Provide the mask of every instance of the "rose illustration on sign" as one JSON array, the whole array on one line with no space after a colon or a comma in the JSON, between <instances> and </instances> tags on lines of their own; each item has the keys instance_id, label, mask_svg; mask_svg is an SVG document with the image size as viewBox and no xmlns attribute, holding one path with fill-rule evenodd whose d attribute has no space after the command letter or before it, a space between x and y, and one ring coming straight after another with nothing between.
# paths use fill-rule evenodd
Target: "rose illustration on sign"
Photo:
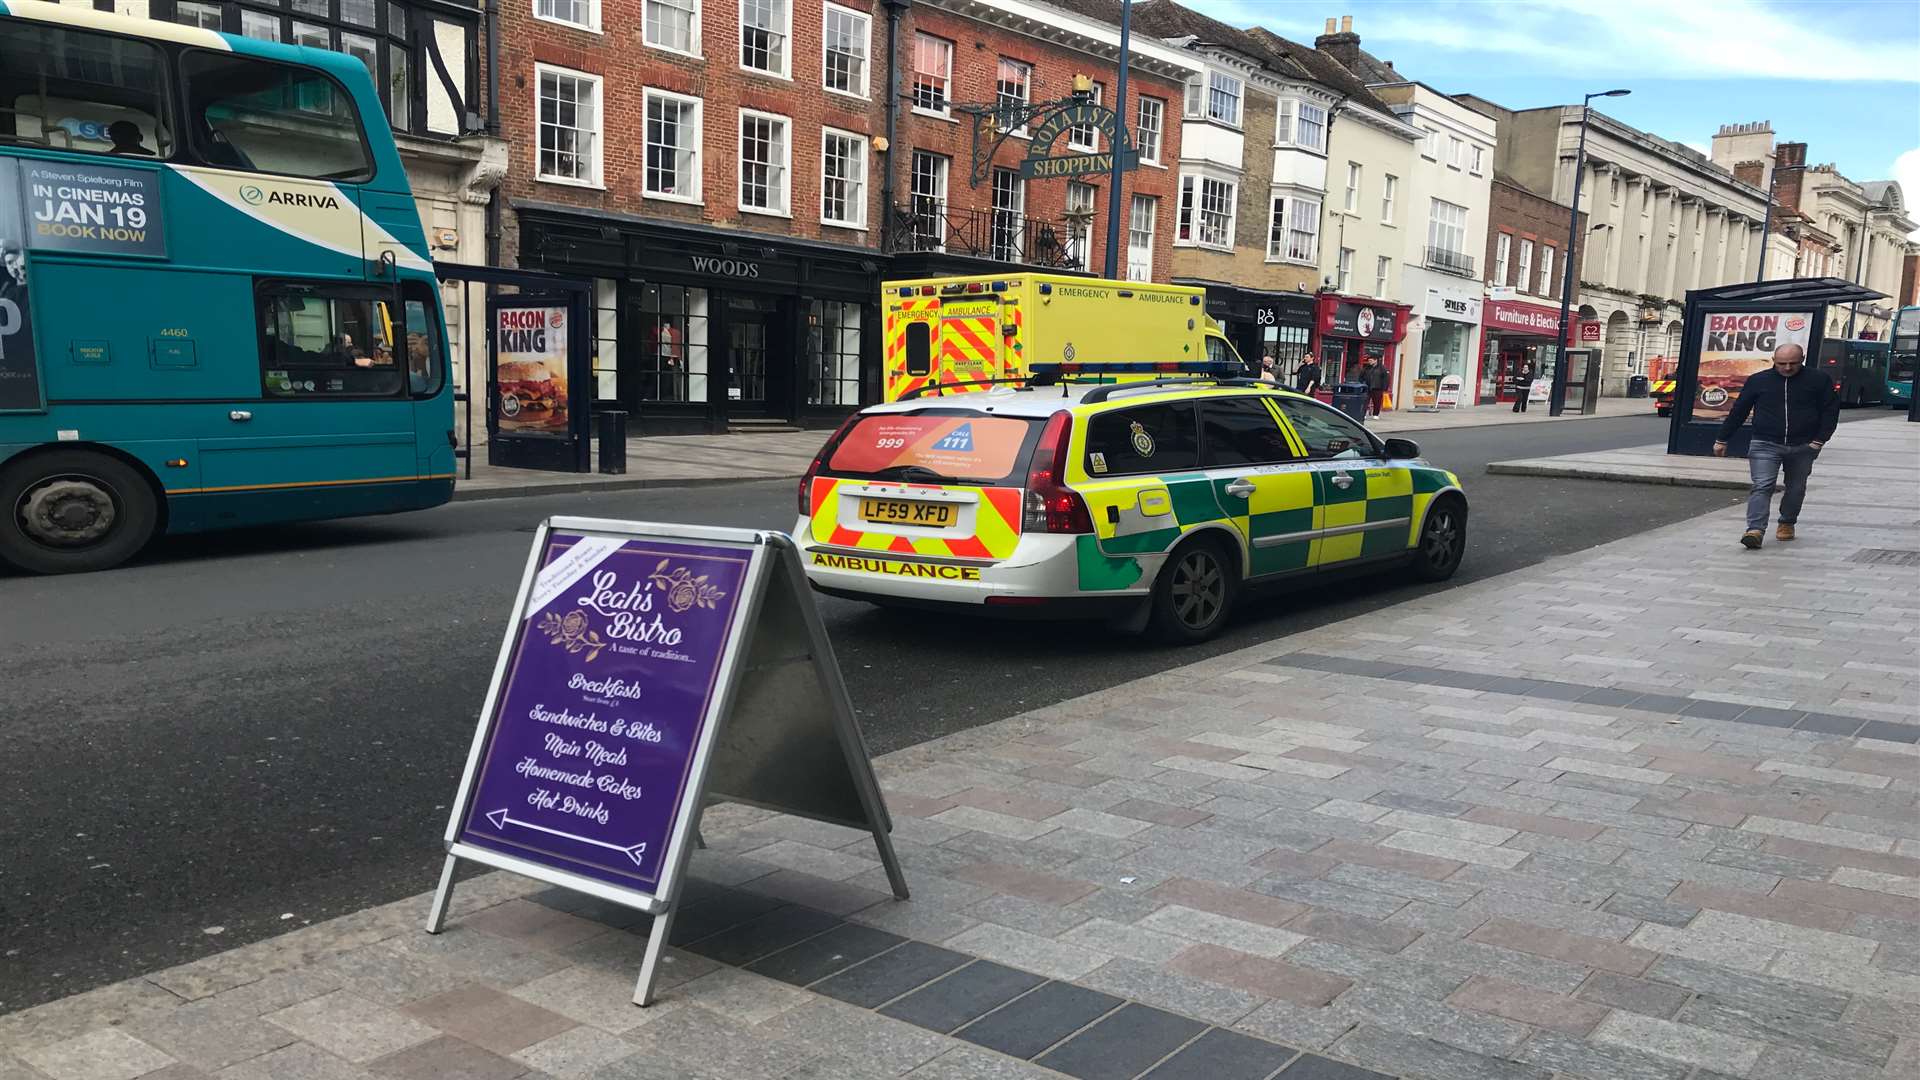
<instances>
[{"instance_id":1,"label":"rose illustration on sign","mask_svg":"<svg viewBox=\"0 0 1920 1080\"><path fill-rule=\"evenodd\" d=\"M727 594L710 583L707 575L694 576L690 570L683 566L667 571L668 560L662 559L648 579L650 585L665 592L669 609L676 613L683 613L697 606L717 610L717 601Z\"/></svg>"},{"instance_id":2,"label":"rose illustration on sign","mask_svg":"<svg viewBox=\"0 0 1920 1080\"><path fill-rule=\"evenodd\" d=\"M543 614L538 629L548 636L550 644L562 647L571 655L586 651L585 662L592 662L607 645L598 633L590 629L586 614L577 608L563 616L550 612Z\"/></svg>"}]
</instances>

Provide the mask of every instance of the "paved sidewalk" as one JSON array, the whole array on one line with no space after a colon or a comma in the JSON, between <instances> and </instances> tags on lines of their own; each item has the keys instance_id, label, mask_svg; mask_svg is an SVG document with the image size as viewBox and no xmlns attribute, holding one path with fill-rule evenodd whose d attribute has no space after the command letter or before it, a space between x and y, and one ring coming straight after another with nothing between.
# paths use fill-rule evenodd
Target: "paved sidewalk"
<instances>
[{"instance_id":1,"label":"paved sidewalk","mask_svg":"<svg viewBox=\"0 0 1920 1080\"><path fill-rule=\"evenodd\" d=\"M1546 404L1532 404L1526 413L1514 413L1510 404L1473 405L1446 410L1422 411L1402 409L1382 414L1374 423L1374 430L1384 433L1573 421L1631 416L1654 415L1650 400L1607 397L1600 400L1595 414L1565 413L1560 417L1550 417Z\"/></svg>"},{"instance_id":2,"label":"paved sidewalk","mask_svg":"<svg viewBox=\"0 0 1920 1080\"><path fill-rule=\"evenodd\" d=\"M800 477L830 432L817 430L791 432L745 433L707 436L693 435L628 439L626 474L572 473L497 467L485 463L486 446L477 446L472 479L457 479L454 499L472 500L584 491L696 486ZM598 444L594 441L593 464L598 467Z\"/></svg>"},{"instance_id":3,"label":"paved sidewalk","mask_svg":"<svg viewBox=\"0 0 1920 1080\"><path fill-rule=\"evenodd\" d=\"M1664 444L1490 463L1489 473L1603 480L1745 490L1751 485L1745 458L1716 458L1709 456L1667 455ZM1901 452L1909 445L1897 426L1905 423L1904 413L1845 424L1822 454L1814 472L1818 485L1841 473L1888 486L1913 485L1913 455Z\"/></svg>"},{"instance_id":4,"label":"paved sidewalk","mask_svg":"<svg viewBox=\"0 0 1920 1080\"><path fill-rule=\"evenodd\" d=\"M8 1080L439 1077L726 1078L1169 1078L1319 1080L1758 1080L1912 1078L1920 1068L1920 589L1920 487L1850 479L1828 468L1811 490L1801 541L1741 550L1735 508L1086 696L890 755L878 762L915 899L892 902L868 839L846 830L727 805L709 813L661 1004L643 1011L628 1004L645 920L501 873L461 885L447 934L423 934L424 895L0 1019L0 1076ZM1920 424L1857 425L1910 462L1920 451Z\"/></svg>"},{"instance_id":5,"label":"paved sidewalk","mask_svg":"<svg viewBox=\"0 0 1920 1080\"><path fill-rule=\"evenodd\" d=\"M620 475L565 473L491 466L484 462L485 445L477 446L472 479L457 479L454 498L459 501L586 491L695 486L799 478L830 433L824 429L793 432L746 433L709 436L669 436L629 439L627 473ZM1508 406L1479 406L1433 413L1402 411L1387 414L1374 422L1373 429L1384 434L1548 421L1544 407L1525 414L1513 414ZM1570 415L1562 419L1573 420L1637 414L1647 410L1644 400L1604 399L1596 416Z\"/></svg>"}]
</instances>

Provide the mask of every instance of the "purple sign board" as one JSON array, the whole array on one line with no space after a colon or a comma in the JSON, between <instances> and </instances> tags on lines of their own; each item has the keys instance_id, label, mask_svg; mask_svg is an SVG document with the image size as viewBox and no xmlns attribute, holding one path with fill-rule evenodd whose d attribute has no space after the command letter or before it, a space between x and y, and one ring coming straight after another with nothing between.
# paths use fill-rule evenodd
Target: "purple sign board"
<instances>
[{"instance_id":1,"label":"purple sign board","mask_svg":"<svg viewBox=\"0 0 1920 1080\"><path fill-rule=\"evenodd\" d=\"M450 839L461 845L653 898L671 888L673 844L716 716L724 672L754 552L746 549L672 540L573 533L550 530L508 641L507 653Z\"/></svg>"}]
</instances>

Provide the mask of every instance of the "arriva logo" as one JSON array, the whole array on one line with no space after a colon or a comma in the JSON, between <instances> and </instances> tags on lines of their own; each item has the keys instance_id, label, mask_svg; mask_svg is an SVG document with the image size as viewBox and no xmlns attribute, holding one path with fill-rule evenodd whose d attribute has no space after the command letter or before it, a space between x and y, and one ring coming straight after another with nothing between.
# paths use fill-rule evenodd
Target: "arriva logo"
<instances>
[{"instance_id":1,"label":"arriva logo","mask_svg":"<svg viewBox=\"0 0 1920 1080\"><path fill-rule=\"evenodd\" d=\"M245 185L240 188L238 194L249 205L259 205L264 201L265 195L260 187L253 185Z\"/></svg>"},{"instance_id":2,"label":"arriva logo","mask_svg":"<svg viewBox=\"0 0 1920 1080\"><path fill-rule=\"evenodd\" d=\"M340 204L337 198L331 195L322 195L273 191L268 195L267 202L271 204L326 210L340 209Z\"/></svg>"}]
</instances>

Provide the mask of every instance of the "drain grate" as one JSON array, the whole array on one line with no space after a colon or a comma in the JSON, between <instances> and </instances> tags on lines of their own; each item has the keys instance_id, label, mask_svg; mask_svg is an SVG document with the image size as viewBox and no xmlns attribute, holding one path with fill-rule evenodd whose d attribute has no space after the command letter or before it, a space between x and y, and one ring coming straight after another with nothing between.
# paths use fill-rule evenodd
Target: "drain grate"
<instances>
[{"instance_id":1,"label":"drain grate","mask_svg":"<svg viewBox=\"0 0 1920 1080\"><path fill-rule=\"evenodd\" d=\"M1920 550L1884 549L1869 548L1860 550L1848 558L1849 562L1894 566L1920 566Z\"/></svg>"}]
</instances>

